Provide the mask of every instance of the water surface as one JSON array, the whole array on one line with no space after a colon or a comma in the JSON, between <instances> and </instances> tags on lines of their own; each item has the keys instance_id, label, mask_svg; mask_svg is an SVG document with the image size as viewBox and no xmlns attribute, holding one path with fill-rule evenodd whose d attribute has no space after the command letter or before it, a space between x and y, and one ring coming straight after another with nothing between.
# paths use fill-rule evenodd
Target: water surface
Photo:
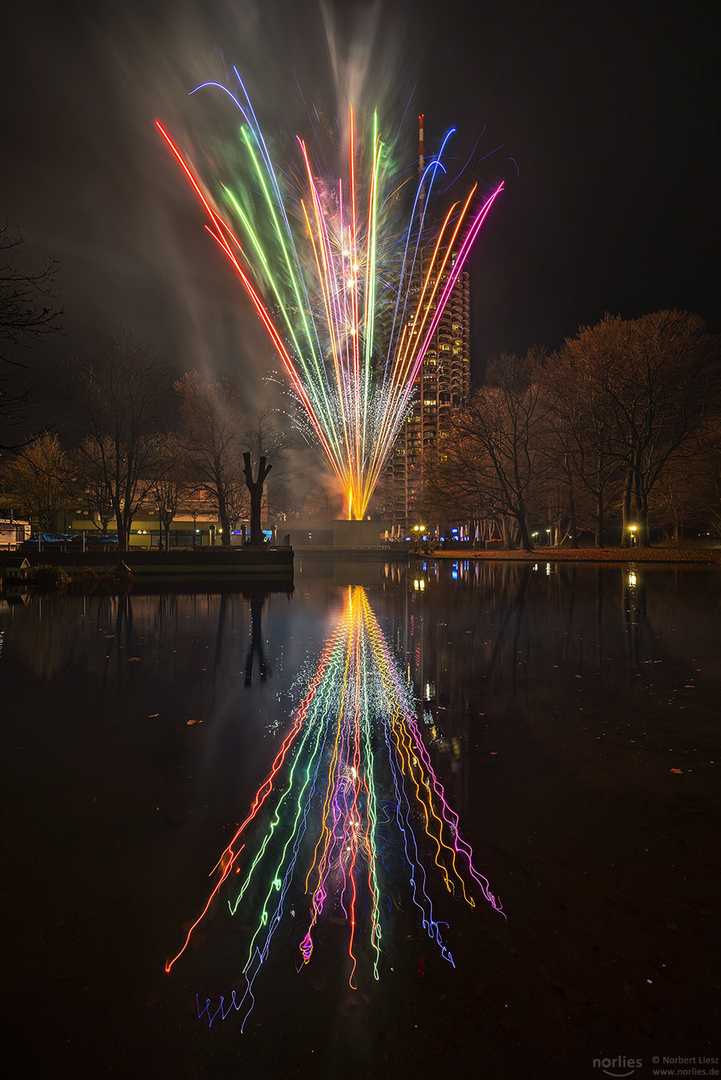
<instances>
[{"instance_id":1,"label":"water surface","mask_svg":"<svg viewBox=\"0 0 721 1080\"><path fill-rule=\"evenodd\" d=\"M3 707L4 1012L10 1054L20 1053L25 1075L174 1077L227 1076L437 1076L461 1070L501 1077L594 1076L593 1058L618 1055L641 1059L648 1076L653 1054L693 1056L718 1052L717 793L721 573L710 570L533 564L342 562L306 557L297 562L293 596L229 592L42 599L0 604L0 673ZM378 780L378 917L383 936L374 976L373 899L359 861L354 987L350 986L349 907L330 896L317 923L314 952L307 967L298 948L309 922L305 878L318 836L332 743L319 755L297 864L269 950L253 984L254 1005L240 1033L241 1013L215 1016L216 1006L242 998L243 970L272 877L256 879L233 917L220 894L169 975L163 964L178 951L220 875L216 863L250 809L314 681L328 697L328 724L353 700L364 701L375 720L367 748ZM507 916L495 912L465 864L459 870L476 906L465 904L457 880L448 892L413 791L404 822L417 841L438 936L425 927L394 805L404 802L394 776L381 713L394 708L421 734L432 774L473 851L473 866ZM248 846L258 845L273 818L269 802L248 831ZM333 641L346 661L332 678L322 666ZM367 660L356 662L357 632L372 635ZM368 612L347 632L349 608L362 600ZM332 886L342 886L342 856Z\"/></svg>"}]
</instances>

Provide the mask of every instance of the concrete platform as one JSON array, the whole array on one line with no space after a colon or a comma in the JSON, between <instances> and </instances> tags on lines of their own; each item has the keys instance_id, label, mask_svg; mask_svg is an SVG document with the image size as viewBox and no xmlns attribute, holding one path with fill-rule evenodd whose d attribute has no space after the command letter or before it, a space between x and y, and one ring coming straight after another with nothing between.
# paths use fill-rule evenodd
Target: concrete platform
<instances>
[{"instance_id":1,"label":"concrete platform","mask_svg":"<svg viewBox=\"0 0 721 1080\"><path fill-rule=\"evenodd\" d=\"M211 548L165 552L134 549L125 552L73 551L69 552L53 551L28 552L23 556L31 566L48 565L62 567L70 577L88 568L98 571L112 570L122 563L129 568L136 581L236 581L254 580L293 581L293 549L288 547L278 548L245 546L241 548ZM0 575L3 575L4 561L0 555Z\"/></svg>"}]
</instances>

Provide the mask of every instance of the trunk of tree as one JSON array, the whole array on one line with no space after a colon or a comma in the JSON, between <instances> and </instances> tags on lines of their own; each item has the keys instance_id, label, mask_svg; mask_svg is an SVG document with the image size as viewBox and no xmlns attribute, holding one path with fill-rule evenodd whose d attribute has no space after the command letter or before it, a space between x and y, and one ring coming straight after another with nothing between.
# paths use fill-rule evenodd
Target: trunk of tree
<instances>
[{"instance_id":1,"label":"trunk of tree","mask_svg":"<svg viewBox=\"0 0 721 1080\"><path fill-rule=\"evenodd\" d=\"M632 486L632 474L630 468L625 479L622 501L622 528L621 547L627 547L631 545L631 508Z\"/></svg>"},{"instance_id":2,"label":"trunk of tree","mask_svg":"<svg viewBox=\"0 0 721 1080\"><path fill-rule=\"evenodd\" d=\"M573 474L569 471L568 480L570 529L571 545L572 549L578 549L578 537L576 515L575 500L573 480Z\"/></svg>"},{"instance_id":3,"label":"trunk of tree","mask_svg":"<svg viewBox=\"0 0 721 1080\"><path fill-rule=\"evenodd\" d=\"M161 507L159 511L160 538L162 547L168 552L170 543L170 529L173 518L173 514Z\"/></svg>"},{"instance_id":4,"label":"trunk of tree","mask_svg":"<svg viewBox=\"0 0 721 1080\"><path fill-rule=\"evenodd\" d=\"M530 552L534 550L534 546L529 532L525 514L519 514L517 518L518 529L519 531L522 550Z\"/></svg>"},{"instance_id":5,"label":"trunk of tree","mask_svg":"<svg viewBox=\"0 0 721 1080\"><path fill-rule=\"evenodd\" d=\"M253 480L250 452L244 452L243 457L246 483L250 496L251 508L250 517L251 545L263 545L263 536L261 524L261 513L264 482L273 465L266 465L266 456L260 456L257 474L257 478Z\"/></svg>"},{"instance_id":6,"label":"trunk of tree","mask_svg":"<svg viewBox=\"0 0 721 1080\"><path fill-rule=\"evenodd\" d=\"M636 538L636 543L641 547L650 547L650 540L648 528L648 499L646 493L640 489L637 477L636 496L636 528L635 532Z\"/></svg>"},{"instance_id":7,"label":"trunk of tree","mask_svg":"<svg viewBox=\"0 0 721 1080\"><path fill-rule=\"evenodd\" d=\"M221 546L230 546L231 542L231 533L230 522L226 507L224 498L219 498L219 518L221 533Z\"/></svg>"},{"instance_id":8,"label":"trunk of tree","mask_svg":"<svg viewBox=\"0 0 721 1080\"><path fill-rule=\"evenodd\" d=\"M266 660L262 635L261 624L262 611L265 599L251 599L250 603L251 615L251 639L246 659L245 678L244 682L245 686L251 686L254 661L255 656L258 655L260 679L265 682L270 672Z\"/></svg>"},{"instance_id":9,"label":"trunk of tree","mask_svg":"<svg viewBox=\"0 0 721 1080\"><path fill-rule=\"evenodd\" d=\"M217 497L218 515L221 532L221 546L230 546L231 542L231 529L227 501L225 495L225 489L223 477L222 465L217 455L214 460L214 467L215 489Z\"/></svg>"},{"instance_id":10,"label":"trunk of tree","mask_svg":"<svg viewBox=\"0 0 721 1080\"><path fill-rule=\"evenodd\" d=\"M597 493L596 514L595 545L598 549L603 549L605 544L604 513L605 509L602 489Z\"/></svg>"},{"instance_id":11,"label":"trunk of tree","mask_svg":"<svg viewBox=\"0 0 721 1080\"><path fill-rule=\"evenodd\" d=\"M121 508L118 500L113 499L113 513L114 513L119 550L127 551L127 545L125 537L123 516Z\"/></svg>"},{"instance_id":12,"label":"trunk of tree","mask_svg":"<svg viewBox=\"0 0 721 1080\"><path fill-rule=\"evenodd\" d=\"M605 486L602 479L603 460L603 456L599 455L596 474L596 515L595 546L600 549L604 549L605 543Z\"/></svg>"},{"instance_id":13,"label":"trunk of tree","mask_svg":"<svg viewBox=\"0 0 721 1080\"><path fill-rule=\"evenodd\" d=\"M124 512L123 515L123 538L124 550L127 551L130 549L130 534L132 521L132 517L128 514Z\"/></svg>"}]
</instances>

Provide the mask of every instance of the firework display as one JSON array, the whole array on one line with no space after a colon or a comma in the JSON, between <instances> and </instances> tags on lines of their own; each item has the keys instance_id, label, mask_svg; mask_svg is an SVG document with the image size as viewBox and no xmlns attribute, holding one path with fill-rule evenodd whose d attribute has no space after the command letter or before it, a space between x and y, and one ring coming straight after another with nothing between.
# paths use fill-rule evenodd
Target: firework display
<instances>
[{"instance_id":1,"label":"firework display","mask_svg":"<svg viewBox=\"0 0 721 1080\"><path fill-rule=\"evenodd\" d=\"M243 1025L254 1005L254 984L281 923L293 922L299 970L312 961L316 936L322 919L328 916L346 929L348 985L357 988L359 975L365 980L379 978L389 911L388 896L401 884L393 878L405 866L406 890L424 929L445 960L456 966L431 902L431 881L474 908L476 892L498 911L503 911L486 878L476 870L471 849L460 833L458 815L450 808L415 719L412 689L404 682L362 586L349 589L345 611L325 646L291 726L249 811L215 866L217 880L202 911L188 931L182 949L166 963L166 972L180 959L216 897L222 894L232 915L243 911L243 921L255 926L242 961L242 988L213 1008L209 999L197 1012L211 1023L232 1010L241 1013ZM304 896L305 916L296 897ZM289 913L288 893L296 896Z\"/></svg>"},{"instance_id":2,"label":"firework display","mask_svg":"<svg viewBox=\"0 0 721 1080\"><path fill-rule=\"evenodd\" d=\"M197 89L214 88L227 94L241 118L237 157L227 175L220 173L216 157L195 167L159 121L155 122L210 218L206 226L234 268L279 355L308 422L342 488L349 518L362 519L383 467L408 411L414 380L474 241L503 184L479 201L475 185L463 200L450 205L439 223L429 209L435 179L443 170L442 153L421 168L416 190L410 195L395 163L390 140L383 139L377 113L359 128L352 106L349 111L343 162L332 176L325 165L315 163L305 140L297 138L297 164L275 161L238 72L236 93L219 83L207 83Z\"/></svg>"}]
</instances>

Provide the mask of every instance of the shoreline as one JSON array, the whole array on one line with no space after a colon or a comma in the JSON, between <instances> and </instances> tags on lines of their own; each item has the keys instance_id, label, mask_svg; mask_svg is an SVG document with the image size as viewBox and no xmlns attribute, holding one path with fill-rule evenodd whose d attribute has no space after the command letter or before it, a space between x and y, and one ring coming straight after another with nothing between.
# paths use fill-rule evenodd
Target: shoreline
<instances>
[{"instance_id":1,"label":"shoreline","mask_svg":"<svg viewBox=\"0 0 721 1080\"><path fill-rule=\"evenodd\" d=\"M49 551L12 553L0 558L0 580L5 591L19 585L31 585L34 571L41 567L53 568L58 574L58 582L51 588L58 588L62 580L91 592L98 584L201 586L212 583L234 583L279 588L292 587L294 575L294 554L291 548L252 547L248 546L228 549L214 548L160 552L132 548L127 551Z\"/></svg>"},{"instance_id":2,"label":"shoreline","mask_svg":"<svg viewBox=\"0 0 721 1080\"><path fill-rule=\"evenodd\" d=\"M431 553L412 551L408 553L414 559L507 561L528 562L588 562L635 563L721 565L721 548L714 549L678 548L673 547L625 548L615 547L611 548L538 548L531 552L519 550L455 549L437 550Z\"/></svg>"}]
</instances>

